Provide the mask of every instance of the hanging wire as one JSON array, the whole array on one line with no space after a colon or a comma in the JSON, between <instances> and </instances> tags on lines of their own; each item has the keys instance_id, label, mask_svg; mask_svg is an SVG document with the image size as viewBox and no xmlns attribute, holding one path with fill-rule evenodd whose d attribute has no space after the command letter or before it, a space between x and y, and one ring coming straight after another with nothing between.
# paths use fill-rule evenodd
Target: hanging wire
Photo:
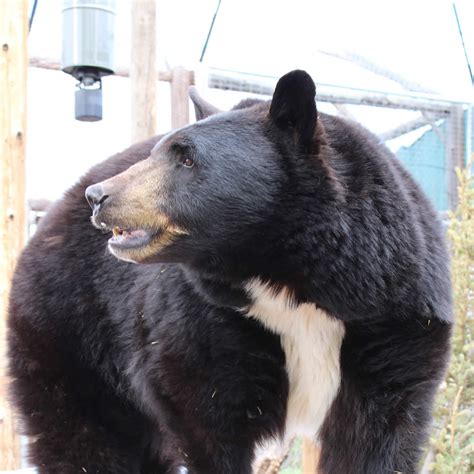
<instances>
[{"instance_id":1,"label":"hanging wire","mask_svg":"<svg viewBox=\"0 0 474 474\"><path fill-rule=\"evenodd\" d=\"M460 37L465 57L470 76L472 86L473 84L474 86L474 78L469 58L466 48L464 40L463 34L458 15L456 7L455 2L453 2L453 8L456 21L458 30Z\"/></svg>"},{"instance_id":2,"label":"hanging wire","mask_svg":"<svg viewBox=\"0 0 474 474\"><path fill-rule=\"evenodd\" d=\"M216 18L218 14L221 3L221 0L219 0L217 6L216 10L213 17L208 33L205 43L202 50L199 62L201 62L202 64L205 55L210 38L214 25Z\"/></svg>"},{"instance_id":3,"label":"hanging wire","mask_svg":"<svg viewBox=\"0 0 474 474\"><path fill-rule=\"evenodd\" d=\"M38 0L34 0L32 9L31 14L29 20L29 31L30 33L31 29L36 11Z\"/></svg>"}]
</instances>

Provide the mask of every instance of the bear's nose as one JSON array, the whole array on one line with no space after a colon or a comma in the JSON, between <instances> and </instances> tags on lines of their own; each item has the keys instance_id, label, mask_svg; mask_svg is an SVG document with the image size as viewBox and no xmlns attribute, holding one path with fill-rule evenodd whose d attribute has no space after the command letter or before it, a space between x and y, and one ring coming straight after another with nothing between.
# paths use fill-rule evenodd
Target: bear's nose
<instances>
[{"instance_id":1,"label":"bear's nose","mask_svg":"<svg viewBox=\"0 0 474 474\"><path fill-rule=\"evenodd\" d=\"M103 188L101 184L95 184L87 187L85 193L86 199L90 206L94 210L101 206L108 197L108 195L104 194Z\"/></svg>"}]
</instances>

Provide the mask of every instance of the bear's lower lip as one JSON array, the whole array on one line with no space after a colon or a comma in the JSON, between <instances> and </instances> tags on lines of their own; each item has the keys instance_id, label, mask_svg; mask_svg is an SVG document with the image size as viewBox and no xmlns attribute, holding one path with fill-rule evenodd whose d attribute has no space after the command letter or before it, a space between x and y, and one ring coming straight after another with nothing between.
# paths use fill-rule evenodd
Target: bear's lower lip
<instances>
[{"instance_id":1,"label":"bear's lower lip","mask_svg":"<svg viewBox=\"0 0 474 474\"><path fill-rule=\"evenodd\" d=\"M114 227L113 232L113 236L109 240L109 245L112 247L124 249L129 249L141 247L148 245L152 239L156 234L143 229L123 230L117 227Z\"/></svg>"}]
</instances>

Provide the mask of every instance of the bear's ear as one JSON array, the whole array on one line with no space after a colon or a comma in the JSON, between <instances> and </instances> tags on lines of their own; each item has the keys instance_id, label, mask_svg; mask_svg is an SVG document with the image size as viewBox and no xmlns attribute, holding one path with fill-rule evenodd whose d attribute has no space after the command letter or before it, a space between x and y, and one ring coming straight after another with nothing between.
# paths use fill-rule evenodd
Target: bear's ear
<instances>
[{"instance_id":1,"label":"bear's ear","mask_svg":"<svg viewBox=\"0 0 474 474\"><path fill-rule=\"evenodd\" d=\"M280 78L276 86L271 103L270 110L270 117L280 130L296 133L296 142L301 146L303 151L308 151L310 150L316 124L317 120L317 112L315 100L316 89L313 81L309 74L301 70L294 70Z\"/></svg>"},{"instance_id":2,"label":"bear's ear","mask_svg":"<svg viewBox=\"0 0 474 474\"><path fill-rule=\"evenodd\" d=\"M201 120L221 111L218 108L209 103L202 98L197 91L196 87L192 86L189 89L189 96L193 103L195 111L196 120Z\"/></svg>"}]
</instances>

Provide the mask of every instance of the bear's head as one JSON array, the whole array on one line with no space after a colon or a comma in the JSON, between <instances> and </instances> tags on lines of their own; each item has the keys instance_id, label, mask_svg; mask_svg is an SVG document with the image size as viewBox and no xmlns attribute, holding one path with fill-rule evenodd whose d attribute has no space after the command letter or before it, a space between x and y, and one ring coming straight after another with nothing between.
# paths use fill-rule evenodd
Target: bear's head
<instances>
[{"instance_id":1,"label":"bear's head","mask_svg":"<svg viewBox=\"0 0 474 474\"><path fill-rule=\"evenodd\" d=\"M295 70L280 78L271 102L247 101L229 112L220 112L198 96L195 90L189 92L196 109L197 122L172 132L163 137L152 150L149 158L139 162L120 174L87 188L86 197L93 210L92 222L99 228L114 231L108 243L110 252L120 259L137 263L176 262L204 265L242 267L269 265L283 249L281 243L288 241L303 223L297 220L317 204L316 196L329 198L332 193L327 164L324 157L324 133L318 125L314 82L305 71Z\"/></svg>"}]
</instances>

